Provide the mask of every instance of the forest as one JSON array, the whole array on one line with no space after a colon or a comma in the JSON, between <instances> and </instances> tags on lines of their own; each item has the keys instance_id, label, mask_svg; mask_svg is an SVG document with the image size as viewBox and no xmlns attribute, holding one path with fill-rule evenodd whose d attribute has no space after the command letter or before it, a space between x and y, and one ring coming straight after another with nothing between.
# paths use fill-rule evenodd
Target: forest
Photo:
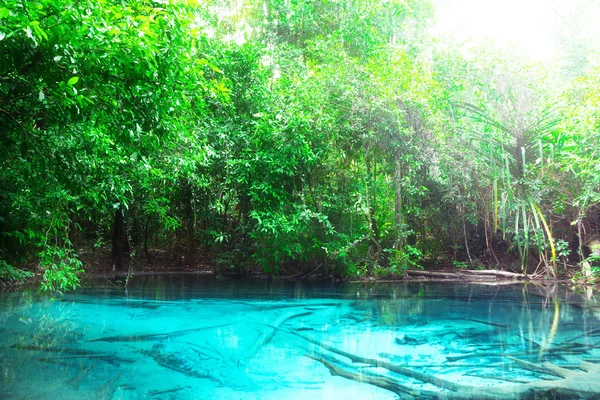
<instances>
[{"instance_id":1,"label":"forest","mask_svg":"<svg viewBox=\"0 0 600 400\"><path fill-rule=\"evenodd\" d=\"M0 9L0 277L6 283L38 276L43 290L62 291L77 287L92 259L105 257L105 271L134 271L148 261L161 257L179 269L207 262L222 273L260 270L271 276L283 271L352 280L400 277L407 269L499 269L550 280L562 277L591 281L600 277L600 51L574 29L562 44L562 57L539 63L501 46L469 46L468 51L431 33L436 8L428 0L201 0L6 0Z\"/></svg>"}]
</instances>

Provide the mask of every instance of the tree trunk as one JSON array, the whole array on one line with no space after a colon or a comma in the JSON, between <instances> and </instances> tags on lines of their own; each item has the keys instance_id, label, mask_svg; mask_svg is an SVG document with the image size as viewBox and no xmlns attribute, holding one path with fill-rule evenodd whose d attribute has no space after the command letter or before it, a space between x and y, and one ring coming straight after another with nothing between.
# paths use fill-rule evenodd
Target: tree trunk
<instances>
[{"instance_id":1,"label":"tree trunk","mask_svg":"<svg viewBox=\"0 0 600 400\"><path fill-rule=\"evenodd\" d=\"M376 189L375 187L373 191L369 190L369 186L370 182L366 180L371 180L371 168L368 157L366 157L367 178L365 181L366 196L368 212L368 220L373 233L369 249L369 253L371 258L375 265L379 265L379 260L381 253L381 249L379 245L379 231L376 218L375 209L375 204L376 198L374 193ZM376 171L373 175L373 181L376 182Z\"/></svg>"},{"instance_id":2,"label":"tree trunk","mask_svg":"<svg viewBox=\"0 0 600 400\"><path fill-rule=\"evenodd\" d=\"M148 248L148 241L149 229L150 217L147 217L147 218L144 231L144 241L143 245L145 256L146 254L147 259L150 259Z\"/></svg>"},{"instance_id":3,"label":"tree trunk","mask_svg":"<svg viewBox=\"0 0 600 400\"><path fill-rule=\"evenodd\" d=\"M402 185L403 172L401 164L401 159L399 153L396 156L396 161L394 177L395 203L395 221L396 247L399 248L403 247L405 243L404 229L403 227L404 223L403 210L403 202L401 185Z\"/></svg>"},{"instance_id":4,"label":"tree trunk","mask_svg":"<svg viewBox=\"0 0 600 400\"><path fill-rule=\"evenodd\" d=\"M247 194L242 192L239 196L238 205L239 205L238 210L239 211L238 218L238 226L241 225L246 228L248 224L248 218L250 206L250 199Z\"/></svg>"},{"instance_id":5,"label":"tree trunk","mask_svg":"<svg viewBox=\"0 0 600 400\"><path fill-rule=\"evenodd\" d=\"M121 242L123 235L123 215L122 208L120 207L115 211L115 215L112 230L112 259L113 263L112 267L113 271L122 269L122 253Z\"/></svg>"},{"instance_id":6,"label":"tree trunk","mask_svg":"<svg viewBox=\"0 0 600 400\"><path fill-rule=\"evenodd\" d=\"M365 186L367 191L366 201L367 199L368 215L369 221L373 234L374 239L378 242L379 236L379 232L377 222L375 215L375 207L374 202L376 199L374 194L374 190L369 190L369 186L370 182L365 180ZM367 178L371 179L371 166L367 157L366 162L367 174ZM372 177L375 178L375 176Z\"/></svg>"},{"instance_id":7,"label":"tree trunk","mask_svg":"<svg viewBox=\"0 0 600 400\"><path fill-rule=\"evenodd\" d=\"M192 192L190 183L186 182L184 185L182 196L186 234L186 250L184 260L184 264L191 267L194 263L194 215L192 203Z\"/></svg>"}]
</instances>

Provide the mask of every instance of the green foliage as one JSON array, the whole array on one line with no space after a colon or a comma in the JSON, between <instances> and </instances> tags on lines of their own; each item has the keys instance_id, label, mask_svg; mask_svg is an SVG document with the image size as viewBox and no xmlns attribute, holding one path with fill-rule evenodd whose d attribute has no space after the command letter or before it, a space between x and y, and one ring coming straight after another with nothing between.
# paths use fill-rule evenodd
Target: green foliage
<instances>
[{"instance_id":1,"label":"green foliage","mask_svg":"<svg viewBox=\"0 0 600 400\"><path fill-rule=\"evenodd\" d=\"M367 265L357 265L351 264L347 266L347 274L349 277L356 278L361 278L367 276L368 270Z\"/></svg>"},{"instance_id":2,"label":"green foliage","mask_svg":"<svg viewBox=\"0 0 600 400\"><path fill-rule=\"evenodd\" d=\"M395 274L399 274L406 269L415 268L423 269L423 253L417 248L407 244L403 249L399 250L395 249L391 249L387 252L391 253L389 259L390 267L390 271Z\"/></svg>"},{"instance_id":3,"label":"green foliage","mask_svg":"<svg viewBox=\"0 0 600 400\"><path fill-rule=\"evenodd\" d=\"M591 254L583 261L585 261L591 264L593 266L591 267L596 267L600 266L600 255L596 254Z\"/></svg>"},{"instance_id":4,"label":"green foliage","mask_svg":"<svg viewBox=\"0 0 600 400\"><path fill-rule=\"evenodd\" d=\"M493 253L493 241L505 240L524 268L541 263L550 277L556 273L555 260L570 261L573 232L596 220L599 208L600 69L593 67L569 82L562 94L540 77L550 74L540 66L528 66L504 53L474 49L472 59L455 49L441 49L427 32L434 10L426 0L332 2L295 0L246 3L132 0L81 2L69 0L7 0L0 9L0 116L0 187L0 251L2 276L26 276L13 267L36 260L44 271L43 289L60 291L77 287L82 265L76 252L87 247L113 248L113 259L125 248L129 259L149 255L152 249L177 249L185 237L186 263L193 265L194 250L206 250L222 270L245 269L253 264L274 275L283 266L320 265L328 275L353 277L398 275L408 268L420 268L451 248L470 258Z\"/></svg>"},{"instance_id":5,"label":"green foliage","mask_svg":"<svg viewBox=\"0 0 600 400\"><path fill-rule=\"evenodd\" d=\"M44 275L41 284L42 289L48 291L55 291L60 292L64 290L74 289L79 286L79 274L83 273L82 264L72 249L52 246L48 246L39 254L40 262L40 267L44 269Z\"/></svg>"},{"instance_id":6,"label":"green foliage","mask_svg":"<svg viewBox=\"0 0 600 400\"><path fill-rule=\"evenodd\" d=\"M468 262L453 260L452 263L456 268L463 269L468 269L470 265Z\"/></svg>"},{"instance_id":7,"label":"green foliage","mask_svg":"<svg viewBox=\"0 0 600 400\"><path fill-rule=\"evenodd\" d=\"M16 268L5 261L0 259L0 281L22 281L33 276L33 273L20 269Z\"/></svg>"},{"instance_id":8,"label":"green foliage","mask_svg":"<svg viewBox=\"0 0 600 400\"><path fill-rule=\"evenodd\" d=\"M556 240L555 241L555 246L557 255L561 257L568 257L571 253L568 242L562 239L558 239Z\"/></svg>"}]
</instances>

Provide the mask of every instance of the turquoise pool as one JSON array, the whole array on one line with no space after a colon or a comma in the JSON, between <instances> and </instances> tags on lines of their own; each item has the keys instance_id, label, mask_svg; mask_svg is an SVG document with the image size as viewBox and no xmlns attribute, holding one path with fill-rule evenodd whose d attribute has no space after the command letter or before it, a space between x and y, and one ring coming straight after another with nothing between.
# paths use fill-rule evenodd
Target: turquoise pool
<instances>
[{"instance_id":1,"label":"turquoise pool","mask_svg":"<svg viewBox=\"0 0 600 400\"><path fill-rule=\"evenodd\" d=\"M314 284L193 276L140 276L133 279L126 290L101 281L69 294L49 296L28 292L0 293L1 346L0 367L2 374L1 399L394 399L403 398L525 398L600 398L600 305L594 292L577 293L561 287L457 285L419 283L403 284Z\"/></svg>"}]
</instances>

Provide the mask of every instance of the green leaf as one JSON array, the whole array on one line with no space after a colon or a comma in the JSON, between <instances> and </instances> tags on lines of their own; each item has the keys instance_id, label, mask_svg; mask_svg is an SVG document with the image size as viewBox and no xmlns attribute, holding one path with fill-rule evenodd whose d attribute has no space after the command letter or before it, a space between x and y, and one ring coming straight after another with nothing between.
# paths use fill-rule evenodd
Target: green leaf
<instances>
[{"instance_id":1,"label":"green leaf","mask_svg":"<svg viewBox=\"0 0 600 400\"><path fill-rule=\"evenodd\" d=\"M33 25L33 28L37 36L41 39L44 38L42 39L48 40L48 36L42 28L41 29L39 25Z\"/></svg>"},{"instance_id":2,"label":"green leaf","mask_svg":"<svg viewBox=\"0 0 600 400\"><path fill-rule=\"evenodd\" d=\"M79 81L79 77L75 76L71 78L70 78L67 83L69 86L73 86L74 85Z\"/></svg>"},{"instance_id":3,"label":"green leaf","mask_svg":"<svg viewBox=\"0 0 600 400\"><path fill-rule=\"evenodd\" d=\"M3 18L8 18L10 15L10 10L6 8L0 8L0 20L5 19Z\"/></svg>"},{"instance_id":4,"label":"green leaf","mask_svg":"<svg viewBox=\"0 0 600 400\"><path fill-rule=\"evenodd\" d=\"M222 73L222 72L218 67L213 64L209 62L207 62L206 65L214 71L218 73Z\"/></svg>"}]
</instances>

